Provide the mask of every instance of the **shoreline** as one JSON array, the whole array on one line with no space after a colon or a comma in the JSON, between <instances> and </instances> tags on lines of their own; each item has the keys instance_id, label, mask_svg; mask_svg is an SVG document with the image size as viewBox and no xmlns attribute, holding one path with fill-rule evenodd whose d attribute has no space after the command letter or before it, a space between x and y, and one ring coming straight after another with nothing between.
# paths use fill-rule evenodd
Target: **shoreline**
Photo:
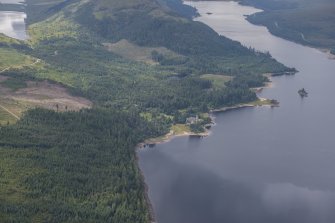
<instances>
[{"instance_id":1,"label":"shoreline","mask_svg":"<svg viewBox=\"0 0 335 223\"><path fill-rule=\"evenodd\" d=\"M175 138L180 137L186 137L184 136L204 138L208 136L212 133L210 132L211 127L216 125L215 120L215 113L224 112L237 109L246 108L257 107L262 106L279 107L279 103L277 100L269 99L258 97L258 100L249 102L247 103L239 104L231 106L227 106L220 108L212 109L208 111L208 114L211 119L210 129L204 127L205 131L202 133L196 133L189 131L184 131L180 133L176 133L171 129L169 133L155 138L151 138L147 139L143 142L139 143L136 147L136 151L147 148L148 147L152 147L156 145L169 142ZM274 85L272 81L273 74L269 73L263 74L263 75L269 78L269 81L264 83L264 86L250 89L253 90L257 93L261 92L264 89L268 88L272 88Z\"/></svg>"},{"instance_id":2,"label":"shoreline","mask_svg":"<svg viewBox=\"0 0 335 223\"><path fill-rule=\"evenodd\" d=\"M170 142L172 140L175 138L180 137L185 137L185 136L202 138L210 136L212 130L205 128L205 131L201 133L197 133L189 131L185 131L181 133L176 133L172 130L168 133L162 136L148 139L143 142L139 143L136 147L136 151L147 148L148 147L153 147L156 145ZM215 113L219 113L228 111L233 110L244 108L259 107L264 106L277 107L280 105L279 104L276 100L272 100L263 98L259 98L259 100L247 103L235 105L233 106L226 106L221 108L215 109L210 110L208 113L211 119L211 123L210 125L211 127L216 125L215 118Z\"/></svg>"},{"instance_id":3,"label":"shoreline","mask_svg":"<svg viewBox=\"0 0 335 223\"><path fill-rule=\"evenodd\" d=\"M138 169L139 173L140 180L142 181L142 184L144 188L144 199L147 205L148 209L149 219L150 223L157 223L156 219L155 214L152 203L149 197L149 187L145 181L145 177L142 170L141 169L139 163L139 158L138 153L139 152L135 151L135 164Z\"/></svg>"},{"instance_id":4,"label":"shoreline","mask_svg":"<svg viewBox=\"0 0 335 223\"><path fill-rule=\"evenodd\" d=\"M324 48L315 48L317 49L323 53L325 53L327 55L328 59L333 60L335 60L335 54L332 54L330 49Z\"/></svg>"},{"instance_id":5,"label":"shoreline","mask_svg":"<svg viewBox=\"0 0 335 223\"><path fill-rule=\"evenodd\" d=\"M153 206L152 202L149 196L149 187L146 182L144 174L139 164L139 159L138 152L141 150L152 147L159 144L167 143L175 138L188 136L189 137L196 137L203 138L209 136L211 133L210 129L205 128L205 132L201 133L197 133L186 131L179 133L175 134L173 130L163 136L155 138L148 139L143 142L136 145L135 150L135 164L139 171L140 178L142 182L144 189L144 197L148 207L149 217L150 223L157 223ZM211 127L216 125L215 118L215 113L219 113L237 109L252 107L267 106L276 107L280 104L272 104L268 102L274 101L267 99L263 98L259 98L259 100L255 102L249 102L249 103L232 106L225 107L218 109L210 110L208 113L211 119ZM268 87L272 86L270 81ZM265 102L264 105L260 103ZM261 104L257 104L257 102Z\"/></svg>"},{"instance_id":6,"label":"shoreline","mask_svg":"<svg viewBox=\"0 0 335 223\"><path fill-rule=\"evenodd\" d=\"M206 137L210 135L211 131L206 129L206 131L202 133L196 133L188 131L185 131L181 133L174 133L173 129L172 131L171 129L170 132L160 137L148 139L141 143L140 143L136 146L136 150L139 150L144 149L148 147L152 147L156 145L170 142L173 139L179 137L183 137L187 136L192 137L197 137L202 138ZM213 122L213 117L211 117L211 118ZM214 121L212 125L215 125Z\"/></svg>"},{"instance_id":7,"label":"shoreline","mask_svg":"<svg viewBox=\"0 0 335 223\"><path fill-rule=\"evenodd\" d=\"M230 111L232 110L244 108L249 108L261 106L268 106L275 107L279 106L279 104L276 100L272 100L263 98L259 98L260 103L261 102L276 102L274 103L264 104L260 104L258 105L253 102L250 102L236 105L232 106L224 107L216 109L214 109L208 112L211 116L210 117L215 126L215 113ZM166 139L160 141L158 140L154 143L152 144L154 145L168 142L175 138L176 137L188 136L189 135L185 132L184 134L174 135L170 135L171 131L163 137ZM253 88L252 90L253 90L257 93L261 92L264 88L269 88L273 87L272 81L268 83L265 83L265 86L257 88ZM326 51L322 51L322 49L318 49L321 51L328 54L330 60L331 59L335 59L335 55L330 54L330 50ZM276 36L278 35L275 35L271 33L272 35ZM272 76L276 76L278 75L274 75ZM141 149L143 148L138 148Z\"/></svg>"}]
</instances>

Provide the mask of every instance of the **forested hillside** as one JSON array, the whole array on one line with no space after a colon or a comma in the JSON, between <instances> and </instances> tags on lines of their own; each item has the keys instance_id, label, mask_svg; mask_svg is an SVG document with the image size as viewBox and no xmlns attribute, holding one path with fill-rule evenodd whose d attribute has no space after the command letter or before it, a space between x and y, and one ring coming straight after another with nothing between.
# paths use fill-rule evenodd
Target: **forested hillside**
<instances>
[{"instance_id":1,"label":"forested hillside","mask_svg":"<svg viewBox=\"0 0 335 223\"><path fill-rule=\"evenodd\" d=\"M30 40L23 42L1 37L1 50L11 50L15 56L37 61L31 66L11 66L0 74L21 83L47 80L65 87L74 95L84 97L93 102L93 109L76 112L59 112L40 109L28 110L16 124L0 126L0 222L148 222L150 217L143 184L136 162L135 146L146 139L166 134L174 124L185 124L187 117L204 114L211 109L257 100L256 94L249 88L262 86L267 79L263 74L293 71L272 59L270 55L256 52L217 34L211 28L189 19L197 13L193 8L181 5L180 0L54 0L27 0L27 9ZM129 58L129 49L135 50Z\"/></svg>"},{"instance_id":2,"label":"forested hillside","mask_svg":"<svg viewBox=\"0 0 335 223\"><path fill-rule=\"evenodd\" d=\"M163 134L164 132L141 118L135 110L127 113L109 110L85 110L77 112L58 113L51 111L37 109L28 112L23 119L15 125L1 129L0 136L1 169L0 190L0 216L1 222L104 222L149 222L149 215L144 197L144 188L135 162L134 149L137 143L147 138ZM159 122L156 126L164 126Z\"/></svg>"},{"instance_id":3,"label":"forested hillside","mask_svg":"<svg viewBox=\"0 0 335 223\"><path fill-rule=\"evenodd\" d=\"M264 25L270 30L270 32L281 37L307 45L322 48L330 49L334 53L335 45L335 31L334 27L335 21L335 2L331 0L321 0L317 1L307 0L287 0L281 1L269 0L243 0L242 3L254 5L265 10L265 11L249 17L248 20L252 22L252 23Z\"/></svg>"}]
</instances>

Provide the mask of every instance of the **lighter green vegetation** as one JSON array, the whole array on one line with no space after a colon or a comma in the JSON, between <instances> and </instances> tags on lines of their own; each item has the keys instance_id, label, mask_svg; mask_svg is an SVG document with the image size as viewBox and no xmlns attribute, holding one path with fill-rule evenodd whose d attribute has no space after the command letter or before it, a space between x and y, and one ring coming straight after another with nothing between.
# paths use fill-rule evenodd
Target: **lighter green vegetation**
<instances>
[{"instance_id":1,"label":"lighter green vegetation","mask_svg":"<svg viewBox=\"0 0 335 223\"><path fill-rule=\"evenodd\" d=\"M163 47L145 47L139 46L128 41L123 39L118 42L114 43L104 43L104 46L106 46L108 50L114 53L123 57L123 58L135 61L142 62L150 64L159 64L159 62L154 60L153 55L152 55L155 51L165 57L172 59L182 60L185 57Z\"/></svg>"},{"instance_id":2,"label":"lighter green vegetation","mask_svg":"<svg viewBox=\"0 0 335 223\"><path fill-rule=\"evenodd\" d=\"M223 75L207 74L203 74L205 75L201 75L201 78L208 80L209 80L213 83L214 87L218 89L223 88L224 88L226 83L232 80L234 78L231 76Z\"/></svg>"},{"instance_id":3,"label":"lighter green vegetation","mask_svg":"<svg viewBox=\"0 0 335 223\"><path fill-rule=\"evenodd\" d=\"M30 56L28 56L18 52L17 50L8 48L0 48L0 72L8 68L21 68L25 66L28 66L34 63L36 61Z\"/></svg>"}]
</instances>

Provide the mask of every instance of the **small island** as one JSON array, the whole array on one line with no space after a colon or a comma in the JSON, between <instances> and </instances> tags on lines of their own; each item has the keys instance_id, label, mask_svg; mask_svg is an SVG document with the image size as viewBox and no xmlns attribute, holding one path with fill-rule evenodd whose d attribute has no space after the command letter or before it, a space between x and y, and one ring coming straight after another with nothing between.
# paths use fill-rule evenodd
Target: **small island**
<instances>
[{"instance_id":1,"label":"small island","mask_svg":"<svg viewBox=\"0 0 335 223\"><path fill-rule=\"evenodd\" d=\"M308 96L308 92L303 88L299 90L298 93L301 97L307 97Z\"/></svg>"}]
</instances>

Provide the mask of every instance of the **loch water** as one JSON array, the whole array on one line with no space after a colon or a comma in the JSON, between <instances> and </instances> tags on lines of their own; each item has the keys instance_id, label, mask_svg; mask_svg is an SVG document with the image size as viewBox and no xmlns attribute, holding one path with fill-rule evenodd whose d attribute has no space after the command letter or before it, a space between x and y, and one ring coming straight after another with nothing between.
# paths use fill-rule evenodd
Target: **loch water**
<instances>
[{"instance_id":1,"label":"loch water","mask_svg":"<svg viewBox=\"0 0 335 223\"><path fill-rule=\"evenodd\" d=\"M26 13L22 12L12 11L0 11L0 33L7 35L7 36L21 40L24 40L28 38L26 30L26 25L25 21L26 17ZM23 4L22 1L18 0L1 0L0 2L4 4Z\"/></svg>"},{"instance_id":2,"label":"loch water","mask_svg":"<svg viewBox=\"0 0 335 223\"><path fill-rule=\"evenodd\" d=\"M160 144L150 148L146 148L138 152L140 167L144 175L156 219L160 223L284 223L335 223L335 97L335 60L330 59L328 54L316 49L294 43L274 36L264 27L251 24L245 20L245 16L254 14L260 10L233 2L185 2L198 9L201 15L196 20L207 24L220 34L260 51L269 52L275 59L289 67L294 67L300 72L295 75L272 78L272 87L264 89L258 96L277 100L281 103L279 108L261 107L239 109L216 114L215 119L216 124L211 131L211 136L202 139L183 137L176 138L167 143ZM309 92L308 98L301 98L296 91L303 87Z\"/></svg>"}]
</instances>

